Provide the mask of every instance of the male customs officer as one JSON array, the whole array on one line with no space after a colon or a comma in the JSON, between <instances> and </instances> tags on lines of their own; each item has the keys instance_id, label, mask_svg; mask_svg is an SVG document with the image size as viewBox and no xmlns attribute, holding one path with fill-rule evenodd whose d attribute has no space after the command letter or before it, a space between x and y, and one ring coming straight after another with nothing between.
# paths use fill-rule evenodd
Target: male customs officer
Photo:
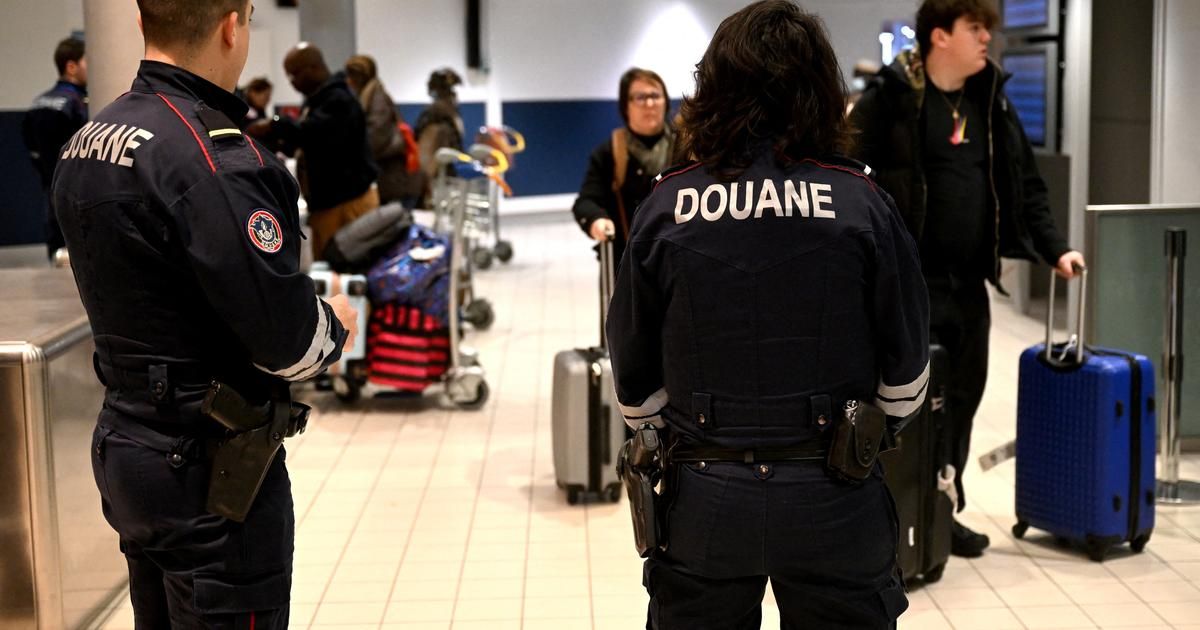
<instances>
[{"instance_id":1,"label":"male customs officer","mask_svg":"<svg viewBox=\"0 0 1200 630\"><path fill-rule=\"evenodd\" d=\"M821 22L786 0L766 0L749 6L723 21L698 67L696 92L682 107L684 148L697 162L666 172L637 214L612 299L607 328L618 400L629 425L637 430L652 425L665 432L667 489L658 504L663 533L644 566L644 583L650 595L648 629L758 629L766 581L771 580L785 628L888 628L908 605L895 566L897 531L895 511L874 459L890 424L915 412L923 402L928 375L928 302L915 247L889 197L872 183L866 167L834 156L847 142L841 73Z\"/></svg>"},{"instance_id":2,"label":"male customs officer","mask_svg":"<svg viewBox=\"0 0 1200 630\"><path fill-rule=\"evenodd\" d=\"M62 150L53 188L53 204L65 235L75 277L95 338L97 374L107 390L94 435L92 461L106 519L119 534L129 569L137 628L287 628L294 529L292 497L280 442L303 427L306 409L289 401L288 382L313 376L336 360L354 335L354 312L341 296L325 302L316 298L312 282L299 271L298 186L277 159L237 130L247 107L232 93L247 57L251 0L137 0L147 53L131 89L72 137Z\"/></svg>"}]
</instances>

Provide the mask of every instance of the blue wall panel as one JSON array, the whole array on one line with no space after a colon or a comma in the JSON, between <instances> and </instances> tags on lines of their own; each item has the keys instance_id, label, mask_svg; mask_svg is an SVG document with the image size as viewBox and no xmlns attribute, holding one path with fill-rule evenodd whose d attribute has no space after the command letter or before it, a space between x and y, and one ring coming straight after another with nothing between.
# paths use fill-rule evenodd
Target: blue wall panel
<instances>
[{"instance_id":1,"label":"blue wall panel","mask_svg":"<svg viewBox=\"0 0 1200 630\"><path fill-rule=\"evenodd\" d=\"M469 147L478 128L484 125L486 120L485 104L481 102L466 102L459 105L460 114L463 119L466 136L464 140ZM418 117L428 107L429 103L401 103L396 105L404 121L415 128Z\"/></svg>"},{"instance_id":2,"label":"blue wall panel","mask_svg":"<svg viewBox=\"0 0 1200 630\"><path fill-rule=\"evenodd\" d=\"M20 126L26 112L22 111L2 111L0 115L0 246L44 243L44 215L45 201L38 176L33 167L21 136Z\"/></svg>"},{"instance_id":3,"label":"blue wall panel","mask_svg":"<svg viewBox=\"0 0 1200 630\"><path fill-rule=\"evenodd\" d=\"M527 150L515 157L516 167L508 174L507 178L517 196L572 193L577 192L585 174L589 157L593 149L606 140L613 129L623 124L614 100L575 101L505 102L502 107L502 114L505 124L521 132L527 140Z\"/></svg>"}]
</instances>

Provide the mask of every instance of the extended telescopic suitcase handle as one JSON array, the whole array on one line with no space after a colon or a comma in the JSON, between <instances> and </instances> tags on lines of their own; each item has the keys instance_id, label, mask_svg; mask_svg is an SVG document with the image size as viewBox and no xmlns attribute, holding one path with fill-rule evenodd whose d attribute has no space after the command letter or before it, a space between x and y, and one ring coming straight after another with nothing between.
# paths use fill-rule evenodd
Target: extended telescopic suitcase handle
<instances>
[{"instance_id":1,"label":"extended telescopic suitcase handle","mask_svg":"<svg viewBox=\"0 0 1200 630\"><path fill-rule=\"evenodd\" d=\"M600 347L607 351L607 343L605 328L608 315L609 305L613 292L614 281L613 250L613 239L614 235L611 230L606 235L606 239L599 244L600 258Z\"/></svg>"},{"instance_id":2,"label":"extended telescopic suitcase handle","mask_svg":"<svg viewBox=\"0 0 1200 630\"><path fill-rule=\"evenodd\" d=\"M1076 339L1075 356L1076 364L1082 364L1084 351L1084 329L1087 281L1087 268L1077 264L1073 264L1073 268L1080 278L1080 297L1075 338ZM1044 357L1048 362L1052 361L1052 336L1055 306L1056 282L1056 273L1053 268L1050 273L1050 281L1046 330L1046 339Z\"/></svg>"}]
</instances>

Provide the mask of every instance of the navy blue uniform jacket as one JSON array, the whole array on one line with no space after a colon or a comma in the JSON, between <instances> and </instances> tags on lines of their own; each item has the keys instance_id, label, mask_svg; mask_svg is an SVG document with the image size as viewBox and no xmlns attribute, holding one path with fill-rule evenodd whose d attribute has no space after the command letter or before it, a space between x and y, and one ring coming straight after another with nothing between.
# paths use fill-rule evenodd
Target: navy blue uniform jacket
<instances>
[{"instance_id":1,"label":"navy blue uniform jacket","mask_svg":"<svg viewBox=\"0 0 1200 630\"><path fill-rule=\"evenodd\" d=\"M734 448L782 447L813 439L831 425L830 416L847 399L875 400L892 417L905 417L920 409L928 379L928 298L915 245L889 196L871 181L860 164L845 160L806 160L780 165L768 150L734 182L720 182L698 163L666 172L636 214L611 303L607 327L617 399L631 427L647 421L667 424L686 440Z\"/></svg>"},{"instance_id":2,"label":"navy blue uniform jacket","mask_svg":"<svg viewBox=\"0 0 1200 630\"><path fill-rule=\"evenodd\" d=\"M301 235L297 208L298 186L280 161L241 132L234 122L243 118L247 106L231 93L187 71L165 64L144 60L131 90L97 115L64 146L54 178L53 204L68 244L73 272L92 326L100 372L108 388L107 407L147 420L190 421L209 379L222 379L253 401L265 399L273 389L312 376L339 358L346 334L329 306L316 298L313 282L299 270ZM144 404L147 386L155 404Z\"/></svg>"}]
</instances>

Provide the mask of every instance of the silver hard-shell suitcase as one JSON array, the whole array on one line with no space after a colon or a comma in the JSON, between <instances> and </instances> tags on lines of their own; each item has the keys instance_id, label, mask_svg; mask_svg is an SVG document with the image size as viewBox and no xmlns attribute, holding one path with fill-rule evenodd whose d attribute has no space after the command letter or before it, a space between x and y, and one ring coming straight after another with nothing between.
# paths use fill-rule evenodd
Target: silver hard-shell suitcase
<instances>
[{"instance_id":1,"label":"silver hard-shell suitcase","mask_svg":"<svg viewBox=\"0 0 1200 630\"><path fill-rule=\"evenodd\" d=\"M555 473L558 486L566 490L568 502L574 504L599 500L613 502L620 499L621 485L616 473L616 458L626 437L624 420L616 403L611 368L603 332L613 281L612 242L608 241L600 245L601 342L599 347L566 350L556 353L552 397L552 430Z\"/></svg>"}]
</instances>

